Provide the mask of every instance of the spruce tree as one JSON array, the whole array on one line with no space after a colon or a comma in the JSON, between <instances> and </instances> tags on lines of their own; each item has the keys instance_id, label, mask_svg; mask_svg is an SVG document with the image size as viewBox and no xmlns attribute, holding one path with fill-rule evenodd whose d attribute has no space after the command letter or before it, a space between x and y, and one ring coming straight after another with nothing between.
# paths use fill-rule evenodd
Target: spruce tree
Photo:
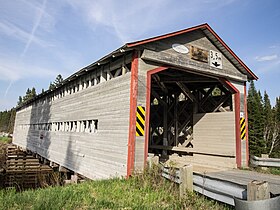
<instances>
[{"instance_id":1,"label":"spruce tree","mask_svg":"<svg viewBox=\"0 0 280 210\"><path fill-rule=\"evenodd\" d=\"M268 153L270 157L274 157L279 158L280 156L280 101L278 96L276 99L276 103L272 111L272 115L271 132L271 138L270 142L269 147L270 148Z\"/></svg>"},{"instance_id":2,"label":"spruce tree","mask_svg":"<svg viewBox=\"0 0 280 210\"><path fill-rule=\"evenodd\" d=\"M18 106L22 105L23 101L22 96L19 96L18 103L17 101L17 106Z\"/></svg>"},{"instance_id":3,"label":"spruce tree","mask_svg":"<svg viewBox=\"0 0 280 210\"><path fill-rule=\"evenodd\" d=\"M265 153L268 153L269 149L269 146L271 139L273 124L272 113L272 109L269 97L266 91L264 91L264 96L263 113L263 119L264 123L263 132L263 139L265 143Z\"/></svg>"},{"instance_id":4,"label":"spruce tree","mask_svg":"<svg viewBox=\"0 0 280 210\"><path fill-rule=\"evenodd\" d=\"M60 85L63 81L62 75L60 74L58 74L54 82L50 82L49 89L49 90L53 90Z\"/></svg>"},{"instance_id":5,"label":"spruce tree","mask_svg":"<svg viewBox=\"0 0 280 210\"><path fill-rule=\"evenodd\" d=\"M263 116L264 116L263 109L262 97L260 92L257 92L253 81L251 81L250 84L249 88L247 101L248 115L248 122L249 136L249 140L250 154L258 156L265 152L265 143L263 137L263 129L264 125Z\"/></svg>"}]
</instances>

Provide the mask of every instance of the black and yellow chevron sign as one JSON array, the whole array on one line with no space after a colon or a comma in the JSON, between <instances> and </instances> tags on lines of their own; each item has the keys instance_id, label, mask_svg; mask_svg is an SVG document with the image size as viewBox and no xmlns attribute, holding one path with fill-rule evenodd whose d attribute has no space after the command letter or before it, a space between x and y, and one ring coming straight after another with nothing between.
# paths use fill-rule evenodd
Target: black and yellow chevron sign
<instances>
[{"instance_id":1,"label":"black and yellow chevron sign","mask_svg":"<svg viewBox=\"0 0 280 210\"><path fill-rule=\"evenodd\" d=\"M136 124L136 136L144 136L145 126L145 107L141 106L137 106Z\"/></svg>"},{"instance_id":2,"label":"black and yellow chevron sign","mask_svg":"<svg viewBox=\"0 0 280 210\"><path fill-rule=\"evenodd\" d=\"M246 122L244 117L241 117L240 119L240 123L241 137L242 140L246 140Z\"/></svg>"}]
</instances>

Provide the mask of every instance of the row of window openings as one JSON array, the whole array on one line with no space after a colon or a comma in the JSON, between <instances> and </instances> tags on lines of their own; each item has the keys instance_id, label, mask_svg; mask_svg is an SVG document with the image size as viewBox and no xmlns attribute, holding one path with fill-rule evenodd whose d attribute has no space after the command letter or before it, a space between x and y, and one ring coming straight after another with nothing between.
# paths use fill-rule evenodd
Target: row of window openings
<instances>
[{"instance_id":1,"label":"row of window openings","mask_svg":"<svg viewBox=\"0 0 280 210\"><path fill-rule=\"evenodd\" d=\"M111 72L111 74L116 76L114 76L112 77L108 75L110 73L104 73L104 75L102 76L100 75L88 80L80 81L82 82L77 82L73 84L68 87L66 87L63 89L59 91L57 91L51 96L49 101L48 102L54 101L56 99L61 98L67 95L70 95L74 93L92 86L94 86L100 83L103 78L105 82L106 81L111 79L122 75L122 73L117 75L116 72L122 69L117 69ZM44 99L36 102L35 105L36 105L39 103L44 103L48 100ZM125 73L127 73L126 71Z\"/></svg>"},{"instance_id":2,"label":"row of window openings","mask_svg":"<svg viewBox=\"0 0 280 210\"><path fill-rule=\"evenodd\" d=\"M47 123L29 124L24 124L20 125L20 128L25 129L41 130L50 131L55 131L74 132L80 132L93 133L97 132L98 128L98 120L84 120L80 121L76 121L60 122Z\"/></svg>"}]
</instances>

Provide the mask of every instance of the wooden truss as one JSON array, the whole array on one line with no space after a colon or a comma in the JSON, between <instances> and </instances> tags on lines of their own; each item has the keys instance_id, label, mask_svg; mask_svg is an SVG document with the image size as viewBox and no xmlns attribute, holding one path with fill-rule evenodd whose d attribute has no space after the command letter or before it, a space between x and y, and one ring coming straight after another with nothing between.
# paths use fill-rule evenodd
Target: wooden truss
<instances>
[{"instance_id":1,"label":"wooden truss","mask_svg":"<svg viewBox=\"0 0 280 210\"><path fill-rule=\"evenodd\" d=\"M219 112L232 111L232 94L216 79L195 75L180 71L170 69L152 76L151 102L149 147L153 152L158 153L160 152L159 148L163 146L163 148L174 147L181 147L190 148L194 147L195 143L192 138L193 122L193 114L200 113Z\"/></svg>"}]
</instances>

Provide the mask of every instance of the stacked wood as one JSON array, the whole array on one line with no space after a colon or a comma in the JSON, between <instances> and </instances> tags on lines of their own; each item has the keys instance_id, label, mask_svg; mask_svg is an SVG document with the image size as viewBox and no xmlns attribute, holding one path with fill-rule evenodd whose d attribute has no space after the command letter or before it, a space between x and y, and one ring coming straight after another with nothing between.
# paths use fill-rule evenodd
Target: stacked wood
<instances>
[{"instance_id":1,"label":"stacked wood","mask_svg":"<svg viewBox=\"0 0 280 210\"><path fill-rule=\"evenodd\" d=\"M6 152L5 175L5 186L10 187L15 186L20 189L27 188L31 188L38 187L40 183L40 176L52 172L52 168L47 165L41 164L37 158L19 149L14 145L8 145Z\"/></svg>"}]
</instances>

